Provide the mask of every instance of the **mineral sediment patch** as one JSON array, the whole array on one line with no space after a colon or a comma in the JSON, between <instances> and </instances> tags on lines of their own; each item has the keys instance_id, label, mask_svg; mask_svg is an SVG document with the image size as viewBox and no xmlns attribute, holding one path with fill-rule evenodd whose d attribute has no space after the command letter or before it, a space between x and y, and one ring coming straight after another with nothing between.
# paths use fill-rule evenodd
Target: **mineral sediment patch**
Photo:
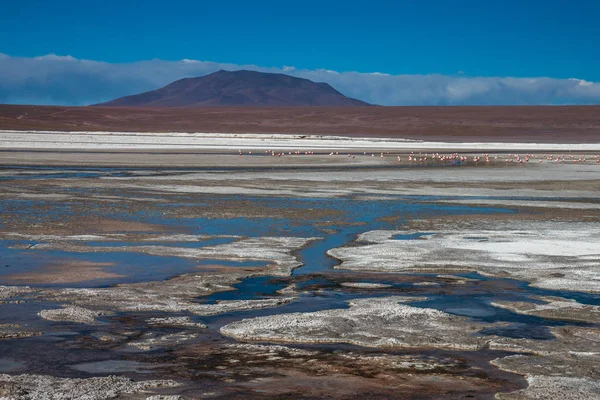
<instances>
[{"instance_id":1,"label":"mineral sediment patch","mask_svg":"<svg viewBox=\"0 0 600 400\"><path fill-rule=\"evenodd\" d=\"M376 289L389 288L393 285L377 283L361 282L342 282L340 285L344 287L362 289Z\"/></svg>"},{"instance_id":2,"label":"mineral sediment patch","mask_svg":"<svg viewBox=\"0 0 600 400\"><path fill-rule=\"evenodd\" d=\"M31 292L33 290L29 287L25 286L0 286L0 300L4 300L9 299L13 297L24 295Z\"/></svg>"},{"instance_id":3,"label":"mineral sediment patch","mask_svg":"<svg viewBox=\"0 0 600 400\"><path fill-rule=\"evenodd\" d=\"M2 278L9 283L13 283L17 284L21 283L34 284L62 284L82 282L92 280L121 278L125 275L107 271L103 268L112 266L115 264L107 263L75 262L70 262L47 266L43 270L34 272L11 274Z\"/></svg>"},{"instance_id":4,"label":"mineral sediment patch","mask_svg":"<svg viewBox=\"0 0 600 400\"><path fill-rule=\"evenodd\" d=\"M529 386L525 389L509 393L500 393L496 394L496 399L501 400L587 400L600 399L600 381L582 378L554 377L550 376L529 376L527 379Z\"/></svg>"},{"instance_id":5,"label":"mineral sediment patch","mask_svg":"<svg viewBox=\"0 0 600 400\"><path fill-rule=\"evenodd\" d=\"M600 399L600 372L597 367L600 363L600 328L568 327L556 327L551 330L556 339L539 341L523 339L497 338L490 342L490 348L526 353L496 359L491 362L501 369L526 376L529 386L525 389L510 393L497 394L496 398L504 400L521 399L525 400L542 399Z\"/></svg>"},{"instance_id":6,"label":"mineral sediment patch","mask_svg":"<svg viewBox=\"0 0 600 400\"><path fill-rule=\"evenodd\" d=\"M165 335L147 334L139 340L127 343L127 345L143 351L150 351L167 347L173 347L186 342L196 339L197 335L193 333L185 332L179 332Z\"/></svg>"},{"instance_id":7,"label":"mineral sediment patch","mask_svg":"<svg viewBox=\"0 0 600 400\"><path fill-rule=\"evenodd\" d=\"M289 297L285 298L279 298L256 300L242 300L220 301L213 304L206 304L196 305L190 308L190 311L197 315L208 316L225 313L236 311L240 311L265 308L277 307L288 303L294 300L294 297Z\"/></svg>"},{"instance_id":8,"label":"mineral sediment patch","mask_svg":"<svg viewBox=\"0 0 600 400\"><path fill-rule=\"evenodd\" d=\"M173 316L171 317L157 317L151 318L145 321L150 325L161 326L175 326L179 327L200 328L206 328L207 326L201 323L192 321L190 317L184 316Z\"/></svg>"},{"instance_id":9,"label":"mineral sediment patch","mask_svg":"<svg viewBox=\"0 0 600 400\"><path fill-rule=\"evenodd\" d=\"M156 389L180 386L177 382L166 380L153 380L136 382L128 378L119 376L97 377L85 379L78 379L60 378L43 375L31 375L27 374L14 376L3 374L0 378L0 398L4 399L25 400L37 400L48 399L52 400L67 399L103 400L116 398L122 395L152 391Z\"/></svg>"},{"instance_id":10,"label":"mineral sediment patch","mask_svg":"<svg viewBox=\"0 0 600 400\"><path fill-rule=\"evenodd\" d=\"M52 321L66 321L87 324L92 324L96 323L96 317L107 314L108 312L91 310L82 307L74 306L67 306L60 309L49 309L40 311L39 314L44 319Z\"/></svg>"},{"instance_id":11,"label":"mineral sediment patch","mask_svg":"<svg viewBox=\"0 0 600 400\"><path fill-rule=\"evenodd\" d=\"M402 304L425 299L396 296L391 297L359 299L349 301L350 309L337 309L306 313L292 313L260 317L233 322L220 328L222 334L241 340L255 340L296 343L348 343L367 347L428 348L475 350L485 346L485 340L473 335L486 326L465 318L448 314L437 310L414 307Z\"/></svg>"}]
</instances>

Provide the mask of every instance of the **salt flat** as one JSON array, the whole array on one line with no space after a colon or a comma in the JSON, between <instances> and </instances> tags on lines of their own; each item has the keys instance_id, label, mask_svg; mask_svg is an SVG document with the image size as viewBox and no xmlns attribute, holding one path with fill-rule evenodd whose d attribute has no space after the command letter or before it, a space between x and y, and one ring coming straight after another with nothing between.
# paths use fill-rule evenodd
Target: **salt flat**
<instances>
[{"instance_id":1,"label":"salt flat","mask_svg":"<svg viewBox=\"0 0 600 400\"><path fill-rule=\"evenodd\" d=\"M20 131L0 130L0 148L23 149L45 149L112 150L143 149L154 150L158 149L165 150L273 150L278 151L301 150L333 150L346 151L366 150L370 151L415 150L427 150L462 151L470 150L495 151L600 151L600 143L537 143L503 142L441 142L401 139L386 139L317 135L240 134L228 133L196 133L172 132L166 133L132 132Z\"/></svg>"}]
</instances>

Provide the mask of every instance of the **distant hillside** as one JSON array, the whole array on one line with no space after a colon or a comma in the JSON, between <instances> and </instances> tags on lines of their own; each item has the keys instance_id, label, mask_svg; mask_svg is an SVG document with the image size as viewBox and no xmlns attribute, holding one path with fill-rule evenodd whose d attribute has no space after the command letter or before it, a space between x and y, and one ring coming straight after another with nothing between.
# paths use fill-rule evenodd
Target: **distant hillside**
<instances>
[{"instance_id":1,"label":"distant hillside","mask_svg":"<svg viewBox=\"0 0 600 400\"><path fill-rule=\"evenodd\" d=\"M420 107L221 107L166 107L149 109L144 107L82 107L15 105L0 105L0 130L20 130L147 132L261 133L267 135L274 133L338 135L342 136L399 138L429 141L456 142L574 143L600 143L600 106L528 106Z\"/></svg>"},{"instance_id":2,"label":"distant hillside","mask_svg":"<svg viewBox=\"0 0 600 400\"><path fill-rule=\"evenodd\" d=\"M108 106L135 107L139 106L158 107L234 106L369 106L365 102L345 96L326 83L316 83L307 79L298 78L282 74L266 73L245 70L237 71L226 71L222 70L202 77L181 79L159 89L135 95L127 96L97 105Z\"/></svg>"}]
</instances>

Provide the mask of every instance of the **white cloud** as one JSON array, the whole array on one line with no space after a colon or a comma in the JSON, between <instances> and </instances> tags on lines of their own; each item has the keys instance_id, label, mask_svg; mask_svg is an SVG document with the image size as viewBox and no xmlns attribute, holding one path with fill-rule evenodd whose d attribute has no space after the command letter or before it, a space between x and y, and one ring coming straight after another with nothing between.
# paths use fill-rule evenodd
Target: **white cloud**
<instances>
[{"instance_id":1,"label":"white cloud","mask_svg":"<svg viewBox=\"0 0 600 400\"><path fill-rule=\"evenodd\" d=\"M178 61L152 60L115 64L52 54L33 58L12 57L0 54L0 103L86 105L158 88L178 79L205 75L221 69L230 70L248 69L266 72L284 73L321 82L326 82L346 95L376 104L387 105L443 105L542 104L600 104L600 83L576 79L556 79L544 77L523 78L507 77L471 77L464 75L453 76L436 74L422 75L393 75L382 73L339 72L325 69L304 70L293 67L271 68L252 65L239 65L187 59Z\"/></svg>"},{"instance_id":2,"label":"white cloud","mask_svg":"<svg viewBox=\"0 0 600 400\"><path fill-rule=\"evenodd\" d=\"M194 64L201 63L201 61L192 59L182 59L181 61L184 63Z\"/></svg>"},{"instance_id":3,"label":"white cloud","mask_svg":"<svg viewBox=\"0 0 600 400\"><path fill-rule=\"evenodd\" d=\"M594 85L594 82L592 82L580 79L574 78L570 78L568 79L577 82L578 86L589 86Z\"/></svg>"},{"instance_id":4,"label":"white cloud","mask_svg":"<svg viewBox=\"0 0 600 400\"><path fill-rule=\"evenodd\" d=\"M47 55L35 57L34 59L39 60L47 60L66 61L77 61L77 59L70 55L62 56L57 55L53 53Z\"/></svg>"}]
</instances>

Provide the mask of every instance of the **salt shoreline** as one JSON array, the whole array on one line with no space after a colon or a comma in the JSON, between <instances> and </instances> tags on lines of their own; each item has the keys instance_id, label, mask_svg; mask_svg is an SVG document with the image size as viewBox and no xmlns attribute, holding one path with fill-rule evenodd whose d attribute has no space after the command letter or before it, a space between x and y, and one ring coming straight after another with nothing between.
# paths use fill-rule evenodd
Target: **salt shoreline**
<instances>
[{"instance_id":1,"label":"salt shoreline","mask_svg":"<svg viewBox=\"0 0 600 400\"><path fill-rule=\"evenodd\" d=\"M161 133L139 132L102 132L30 131L0 130L0 148L29 150L42 149L120 150L126 149L199 150L251 150L258 149L281 150L327 150L336 149L342 151L368 149L373 151L414 150L430 150L463 151L470 150L493 151L600 151L600 143L530 143L508 142L445 142L423 141L398 138L368 138L321 135L207 133L193 133L177 132Z\"/></svg>"}]
</instances>

